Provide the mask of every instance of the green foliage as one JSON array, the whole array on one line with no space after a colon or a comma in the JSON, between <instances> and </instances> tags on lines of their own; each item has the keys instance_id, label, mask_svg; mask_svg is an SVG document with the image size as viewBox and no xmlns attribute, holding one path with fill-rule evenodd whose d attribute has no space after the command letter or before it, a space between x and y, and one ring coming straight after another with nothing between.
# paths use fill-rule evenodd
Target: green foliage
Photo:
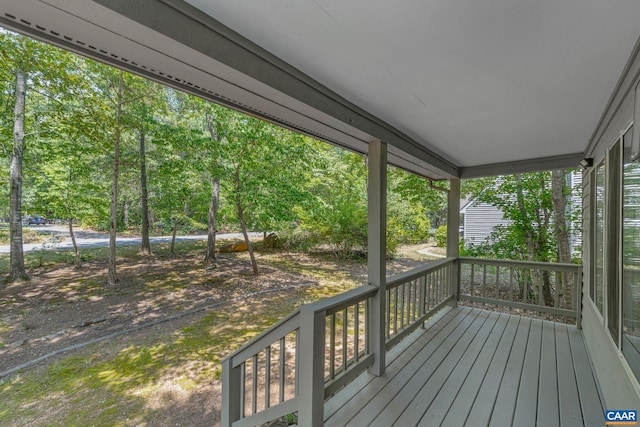
<instances>
[{"instance_id":1,"label":"green foliage","mask_svg":"<svg viewBox=\"0 0 640 427\"><path fill-rule=\"evenodd\" d=\"M387 209L388 214L387 229L387 237L388 245L391 240L397 244L415 244L429 241L430 235L431 223L428 217L427 209L423 207L421 203L412 202L395 194L390 194Z\"/></svg>"},{"instance_id":2,"label":"green foliage","mask_svg":"<svg viewBox=\"0 0 640 427\"><path fill-rule=\"evenodd\" d=\"M317 244L330 246L339 256L363 255L367 248L367 170L364 157L159 85L124 72L120 121L116 117L120 71L9 32L0 34L5 61L0 69L0 132L2 145L11 140L13 74L16 66L28 66L30 81L26 121L29 133L25 153L23 208L25 212L42 214L50 218L73 219L75 224L101 230L109 230L114 139L120 138L117 230L134 231L141 228L140 139L144 135L151 226L166 233L177 222L180 233L206 229L213 178L221 182L217 229L239 229L238 206L250 231L280 231L284 248L309 248ZM446 197L444 193L432 190L427 180L389 166L387 247L391 255L399 244L424 242L428 239L431 226L442 224L446 215ZM4 174L1 179L7 182L8 158L2 157ZM0 214L7 211L8 196L5 203Z\"/></svg>"},{"instance_id":3,"label":"green foliage","mask_svg":"<svg viewBox=\"0 0 640 427\"><path fill-rule=\"evenodd\" d=\"M283 249L290 250L307 251L314 247L318 242L314 238L310 232L299 227L293 227L280 232L279 236Z\"/></svg>"},{"instance_id":4,"label":"green foliage","mask_svg":"<svg viewBox=\"0 0 640 427\"><path fill-rule=\"evenodd\" d=\"M446 247L447 241L447 227L446 225L442 225L435 230L434 234L434 238L438 247Z\"/></svg>"},{"instance_id":5,"label":"green foliage","mask_svg":"<svg viewBox=\"0 0 640 427\"><path fill-rule=\"evenodd\" d=\"M553 210L551 180L551 172L537 172L463 181L462 192L468 197L491 205L500 209L509 224L496 227L484 243L477 245L466 245L462 253L466 256L476 256L503 259L526 260L531 258L536 261L548 262L557 260L557 241L553 225ZM579 228L580 212L570 204L567 208L567 220L573 223L573 228Z\"/></svg>"}]
</instances>

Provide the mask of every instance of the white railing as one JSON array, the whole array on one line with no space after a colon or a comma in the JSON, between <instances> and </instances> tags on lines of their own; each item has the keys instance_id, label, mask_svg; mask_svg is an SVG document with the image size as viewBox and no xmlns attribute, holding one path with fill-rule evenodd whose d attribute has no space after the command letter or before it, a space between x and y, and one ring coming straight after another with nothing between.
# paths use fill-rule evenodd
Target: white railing
<instances>
[{"instance_id":1,"label":"white railing","mask_svg":"<svg viewBox=\"0 0 640 427\"><path fill-rule=\"evenodd\" d=\"M472 258L458 258L459 270L459 300L477 303L496 305L525 310L535 311L575 319L579 327L580 321L582 269L581 265L573 264L550 263Z\"/></svg>"},{"instance_id":2,"label":"white railing","mask_svg":"<svg viewBox=\"0 0 640 427\"><path fill-rule=\"evenodd\" d=\"M255 426L292 414L298 414L298 425L320 425L323 421L324 401L372 365L375 357L374 337L382 337L387 350L424 323L428 318L447 304L462 300L474 303L492 304L574 318L580 327L581 265L466 258L448 258L387 279L385 298L384 327L371 318L373 299L378 296L378 287L363 286L334 297L303 306L228 357L223 363L222 426Z\"/></svg>"},{"instance_id":3,"label":"white railing","mask_svg":"<svg viewBox=\"0 0 640 427\"><path fill-rule=\"evenodd\" d=\"M299 425L319 425L323 419L324 401L354 379L373 364L375 354L370 345L373 334L384 334L387 349L393 346L413 330L424 324L428 317L446 304L454 300L456 273L454 257L389 278L387 283L385 328L381 331L373 331L370 312L371 299L378 294L378 287L363 286L334 297L303 306L228 357L223 363L222 426L255 426L297 412Z\"/></svg>"},{"instance_id":4,"label":"white railing","mask_svg":"<svg viewBox=\"0 0 640 427\"><path fill-rule=\"evenodd\" d=\"M455 289L457 278L455 267L455 258L449 258L391 277L386 283L386 321L385 336L387 349L391 348L407 335L420 326L434 313L455 298Z\"/></svg>"},{"instance_id":5,"label":"white railing","mask_svg":"<svg viewBox=\"0 0 640 427\"><path fill-rule=\"evenodd\" d=\"M222 426L255 426L297 412L301 420L321 419L325 399L351 381L372 364L373 356L369 350L369 333L367 319L369 315L369 300L377 291L377 287L363 286L334 297L303 306L240 349L223 361L223 391Z\"/></svg>"}]
</instances>

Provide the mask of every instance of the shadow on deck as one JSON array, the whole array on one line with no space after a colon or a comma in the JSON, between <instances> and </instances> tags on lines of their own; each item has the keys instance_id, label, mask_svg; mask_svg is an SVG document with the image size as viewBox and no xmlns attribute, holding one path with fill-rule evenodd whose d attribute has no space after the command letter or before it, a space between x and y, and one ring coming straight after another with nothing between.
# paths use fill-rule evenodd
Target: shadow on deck
<instances>
[{"instance_id":1,"label":"shadow on deck","mask_svg":"<svg viewBox=\"0 0 640 427\"><path fill-rule=\"evenodd\" d=\"M437 426L494 426L578 426L603 424L603 409L581 333L575 326L466 307L457 307L441 312L428 322L426 329L416 331L391 350L387 356L387 370L383 376L376 377L368 373L363 374L325 403L325 426L332 426L405 426L412 425Z\"/></svg>"}]
</instances>

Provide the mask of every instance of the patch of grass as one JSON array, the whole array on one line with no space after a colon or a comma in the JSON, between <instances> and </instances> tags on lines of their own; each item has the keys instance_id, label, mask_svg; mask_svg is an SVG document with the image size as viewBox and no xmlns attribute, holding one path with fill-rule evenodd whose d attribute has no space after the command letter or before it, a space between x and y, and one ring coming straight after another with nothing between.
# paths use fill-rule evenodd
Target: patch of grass
<instances>
[{"instance_id":1,"label":"patch of grass","mask_svg":"<svg viewBox=\"0 0 640 427\"><path fill-rule=\"evenodd\" d=\"M43 235L34 230L27 228L23 228L23 243L35 243L44 241L47 237ZM0 245L6 245L10 244L10 237L8 224L2 223L0 226Z\"/></svg>"},{"instance_id":2,"label":"patch of grass","mask_svg":"<svg viewBox=\"0 0 640 427\"><path fill-rule=\"evenodd\" d=\"M36 251L25 252L25 268L30 269L42 267L53 267L61 265L73 265L75 262L75 255L71 249L59 250L52 249L44 251L40 250ZM81 261L93 261L108 260L109 256L109 247L101 247L99 248L80 248ZM197 241L176 242L176 252L183 254L203 251L207 242ZM117 248L117 257L121 259L137 260L143 258L139 253L139 245L126 245ZM170 255L169 244L164 243L160 244L152 245L152 249L155 255L162 257L167 257ZM0 274L6 274L9 270L9 263L10 259L9 254L2 254L0 257Z\"/></svg>"},{"instance_id":3,"label":"patch of grass","mask_svg":"<svg viewBox=\"0 0 640 427\"><path fill-rule=\"evenodd\" d=\"M83 350L79 354L63 358L46 368L42 367L13 377L0 384L0 425L140 425L167 405L176 403L158 403L158 396L162 394L162 385L170 382L172 387L187 395L195 394L221 377L220 361L232 351L259 334L303 302L316 299L321 295L338 293L340 286L319 290L303 288L230 304L203 316L192 324L173 332L149 335L142 339L133 337L97 344ZM165 419L167 426L183 421Z\"/></svg>"}]
</instances>

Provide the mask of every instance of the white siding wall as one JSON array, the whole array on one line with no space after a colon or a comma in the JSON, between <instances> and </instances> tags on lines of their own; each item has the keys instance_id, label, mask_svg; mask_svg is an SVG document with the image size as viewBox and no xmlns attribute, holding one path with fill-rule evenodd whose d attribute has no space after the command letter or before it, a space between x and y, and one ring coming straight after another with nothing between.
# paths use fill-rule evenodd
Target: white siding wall
<instances>
[{"instance_id":1,"label":"white siding wall","mask_svg":"<svg viewBox=\"0 0 640 427\"><path fill-rule=\"evenodd\" d=\"M495 226L509 224L508 220L504 219L502 211L494 206L479 202L469 202L461 211L464 215L464 227L463 236L465 244L481 244L488 238ZM582 208L582 198L580 188L582 185L582 171L577 171L569 175L568 184L572 190L572 194L568 198L574 211L580 212ZM572 228L570 230L570 244L573 254L582 246L581 234L581 230Z\"/></svg>"},{"instance_id":2,"label":"white siding wall","mask_svg":"<svg viewBox=\"0 0 640 427\"><path fill-rule=\"evenodd\" d=\"M582 183L582 171L578 170L571 174L569 183L572 193L569 199L574 212L581 212L583 203L581 191ZM582 234L580 228L576 229L572 227L570 235L570 244L573 252L575 253L582 245Z\"/></svg>"},{"instance_id":3,"label":"white siding wall","mask_svg":"<svg viewBox=\"0 0 640 427\"><path fill-rule=\"evenodd\" d=\"M502 211L496 207L483 203L472 203L463 208L464 218L464 226L463 237L466 244L481 244L487 239L495 226L508 224L508 220L504 220Z\"/></svg>"}]
</instances>

